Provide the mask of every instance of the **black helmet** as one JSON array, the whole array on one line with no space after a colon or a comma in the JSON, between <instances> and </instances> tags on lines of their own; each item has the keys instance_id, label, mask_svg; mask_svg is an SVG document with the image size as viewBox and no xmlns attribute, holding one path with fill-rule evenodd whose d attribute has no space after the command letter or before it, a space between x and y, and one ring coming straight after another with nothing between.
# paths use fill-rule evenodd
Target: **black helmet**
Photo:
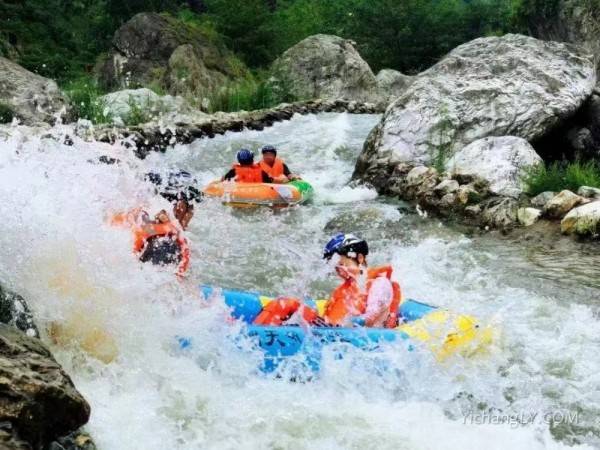
<instances>
[{"instance_id":1,"label":"black helmet","mask_svg":"<svg viewBox=\"0 0 600 450\"><path fill-rule=\"evenodd\" d=\"M271 153L275 155L277 155L277 150L274 146L270 145L266 145L262 147L261 152L263 154L267 153Z\"/></svg>"},{"instance_id":2,"label":"black helmet","mask_svg":"<svg viewBox=\"0 0 600 450\"><path fill-rule=\"evenodd\" d=\"M369 252L368 245L366 241L352 234L348 234L340 233L333 237L327 244L324 249L323 258L329 260L335 253L352 258L356 258L358 254L361 254L367 256Z\"/></svg>"}]
</instances>

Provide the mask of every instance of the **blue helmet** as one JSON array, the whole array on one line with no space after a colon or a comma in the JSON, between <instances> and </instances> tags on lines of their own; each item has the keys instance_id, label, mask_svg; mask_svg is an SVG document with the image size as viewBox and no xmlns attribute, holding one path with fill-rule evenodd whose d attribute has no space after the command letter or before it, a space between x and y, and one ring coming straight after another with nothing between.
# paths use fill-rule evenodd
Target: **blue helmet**
<instances>
[{"instance_id":1,"label":"blue helmet","mask_svg":"<svg viewBox=\"0 0 600 450\"><path fill-rule=\"evenodd\" d=\"M277 155L277 150L274 146L270 145L266 145L262 147L261 152L262 154L267 153L271 153L275 155Z\"/></svg>"},{"instance_id":2,"label":"blue helmet","mask_svg":"<svg viewBox=\"0 0 600 450\"><path fill-rule=\"evenodd\" d=\"M240 165L249 165L253 163L254 161L254 153L251 151L247 149L242 149L238 151L237 155L237 159Z\"/></svg>"},{"instance_id":3,"label":"blue helmet","mask_svg":"<svg viewBox=\"0 0 600 450\"><path fill-rule=\"evenodd\" d=\"M348 234L340 233L333 237L327 244L324 249L323 258L329 260L335 253L353 258L357 257L358 253L367 256L369 251L367 242L352 234Z\"/></svg>"}]
</instances>

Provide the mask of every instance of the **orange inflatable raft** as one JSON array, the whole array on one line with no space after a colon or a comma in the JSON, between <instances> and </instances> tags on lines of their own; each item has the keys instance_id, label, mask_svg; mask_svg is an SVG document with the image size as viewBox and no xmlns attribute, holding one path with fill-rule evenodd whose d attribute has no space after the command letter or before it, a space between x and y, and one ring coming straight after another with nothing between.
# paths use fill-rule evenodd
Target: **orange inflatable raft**
<instances>
[{"instance_id":1,"label":"orange inflatable raft","mask_svg":"<svg viewBox=\"0 0 600 450\"><path fill-rule=\"evenodd\" d=\"M285 184L263 183L243 183L227 181L223 182L219 181L213 181L203 189L204 194L211 197L221 198L223 203L238 206L250 206L254 205L277 206L291 206L303 203L312 198L313 190L312 186L304 180L297 180Z\"/></svg>"}]
</instances>

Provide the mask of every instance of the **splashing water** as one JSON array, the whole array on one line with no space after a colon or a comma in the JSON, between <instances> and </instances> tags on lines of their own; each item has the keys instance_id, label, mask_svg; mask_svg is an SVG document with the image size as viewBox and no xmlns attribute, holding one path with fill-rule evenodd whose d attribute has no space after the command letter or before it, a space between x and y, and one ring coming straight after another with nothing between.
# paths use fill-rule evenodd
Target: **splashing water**
<instances>
[{"instance_id":1,"label":"splashing water","mask_svg":"<svg viewBox=\"0 0 600 450\"><path fill-rule=\"evenodd\" d=\"M324 114L294 118L261 132L247 131L196 142L138 160L125 147L75 140L73 147L61 144L69 126L57 126L49 132L14 126L1 128L0 187L4 232L0 236L0 279L27 298L56 355L93 407L89 429L101 449L280 448L452 449L477 448L561 448L567 445L595 446L600 444L600 402L598 301L600 257L584 245L550 249L490 236L468 237L453 228L405 211L397 201L378 197L372 189L347 187L358 152L378 117ZM278 294L326 296L337 280L319 256L328 237L341 229L362 234L371 243L373 265L391 261L406 295L476 316L502 329L502 337L485 357L437 362L424 349L407 352L396 347L374 354L354 350L341 361L326 352L321 374L310 383L294 383L257 374L261 354L241 351L229 337L239 330L225 324L226 311L220 304L201 301L197 287L200 283ZM171 208L142 177L148 171L189 170L203 185L225 173L241 145L256 149L267 143L277 146L290 167L312 183L317 194L313 204L287 210L235 210L209 199L198 206L187 235L192 249L192 268L186 280L179 283L169 270L140 264L132 254L129 232L106 225L111 213L142 205L151 211ZM179 349L174 336L191 336L195 345L184 351ZM103 154L120 159L120 164L106 165L95 162Z\"/></svg>"}]
</instances>

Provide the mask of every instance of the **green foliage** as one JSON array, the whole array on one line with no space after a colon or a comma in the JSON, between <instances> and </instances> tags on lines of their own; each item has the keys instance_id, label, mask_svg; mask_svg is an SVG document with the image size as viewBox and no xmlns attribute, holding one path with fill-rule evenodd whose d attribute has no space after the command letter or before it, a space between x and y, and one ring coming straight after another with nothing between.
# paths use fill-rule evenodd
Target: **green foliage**
<instances>
[{"instance_id":1,"label":"green foliage","mask_svg":"<svg viewBox=\"0 0 600 450\"><path fill-rule=\"evenodd\" d=\"M152 119L152 115L149 111L154 108L154 105L146 105L146 107L143 107L136 102L133 97L130 96L128 103L130 110L127 116L123 118L125 125L129 126L133 126L148 122Z\"/></svg>"},{"instance_id":2,"label":"green foliage","mask_svg":"<svg viewBox=\"0 0 600 450\"><path fill-rule=\"evenodd\" d=\"M600 188L600 164L595 161L584 162L576 161L574 162L555 162L548 165L542 164L534 167L527 171L524 177L524 181L527 186L528 194L535 195L547 191L557 192L566 189L576 192L579 187L584 186L588 186Z\"/></svg>"},{"instance_id":3,"label":"green foliage","mask_svg":"<svg viewBox=\"0 0 600 450\"><path fill-rule=\"evenodd\" d=\"M112 121L111 115L107 113L105 115L106 105L98 98L104 94L99 87L95 80L88 76L79 78L69 83L65 86L65 91L73 106L76 118L86 119L96 123L107 123Z\"/></svg>"},{"instance_id":4,"label":"green foliage","mask_svg":"<svg viewBox=\"0 0 600 450\"><path fill-rule=\"evenodd\" d=\"M247 111L272 107L284 102L292 102L298 100L287 90L280 87L275 88L270 84L268 80L257 80L253 78L248 78L234 82L218 89L204 97L208 100L208 112L215 112L219 111L228 112L243 110Z\"/></svg>"},{"instance_id":5,"label":"green foliage","mask_svg":"<svg viewBox=\"0 0 600 450\"><path fill-rule=\"evenodd\" d=\"M63 85L70 85L73 96L94 97L93 88L80 81L91 73L98 56L110 49L112 36L118 27L134 15L143 11L164 13L172 22L174 29L193 40L207 39L222 49L226 46L238 55L228 59L227 66L232 76L243 79L235 84L226 86L211 95L220 109L231 110L236 105L246 108L256 105L267 106L282 99L289 101L288 92L275 92L263 81L247 81L251 77L237 56L254 69L265 69L285 50L308 36L319 33L335 34L355 41L361 54L375 71L387 66L411 74L431 65L455 46L476 37L526 29L534 9L546 19L556 12L556 0L277 0L130 0L0 0L0 54L9 56L28 69L57 80ZM84 100L80 116L103 120L94 101ZM207 67L222 63L221 55L205 55ZM148 87L162 94L166 89L158 80ZM580 0L586 4L598 5L600 0Z\"/></svg>"},{"instance_id":6,"label":"green foliage","mask_svg":"<svg viewBox=\"0 0 600 450\"><path fill-rule=\"evenodd\" d=\"M97 55L109 45L113 30L104 0L81 0L75 1L53 0L31 0L15 2L8 0L0 0L0 35L18 49L17 61L29 70L61 81L74 78L83 71L91 69Z\"/></svg>"},{"instance_id":7,"label":"green foliage","mask_svg":"<svg viewBox=\"0 0 600 450\"><path fill-rule=\"evenodd\" d=\"M431 147L431 155L433 167L440 173L443 173L446 169L446 163L451 153L452 141L455 129L448 111L447 105L443 105L440 109L440 119L435 128L435 132L437 133L436 140L437 140L436 145Z\"/></svg>"},{"instance_id":8,"label":"green foliage","mask_svg":"<svg viewBox=\"0 0 600 450\"><path fill-rule=\"evenodd\" d=\"M521 0L301 0L281 0L273 13L264 0L207 0L207 4L210 15L218 30L230 39L235 51L239 52L248 64L255 67L271 62L284 51L304 38L317 33L334 34L356 41L360 52L375 71L388 66L411 74L429 66L450 50L459 44L479 36L503 33L514 29L515 15Z\"/></svg>"},{"instance_id":9,"label":"green foliage","mask_svg":"<svg viewBox=\"0 0 600 450\"><path fill-rule=\"evenodd\" d=\"M7 104L3 103L0 102L0 124L6 123L10 123L15 115L13 110L11 106Z\"/></svg>"}]
</instances>

